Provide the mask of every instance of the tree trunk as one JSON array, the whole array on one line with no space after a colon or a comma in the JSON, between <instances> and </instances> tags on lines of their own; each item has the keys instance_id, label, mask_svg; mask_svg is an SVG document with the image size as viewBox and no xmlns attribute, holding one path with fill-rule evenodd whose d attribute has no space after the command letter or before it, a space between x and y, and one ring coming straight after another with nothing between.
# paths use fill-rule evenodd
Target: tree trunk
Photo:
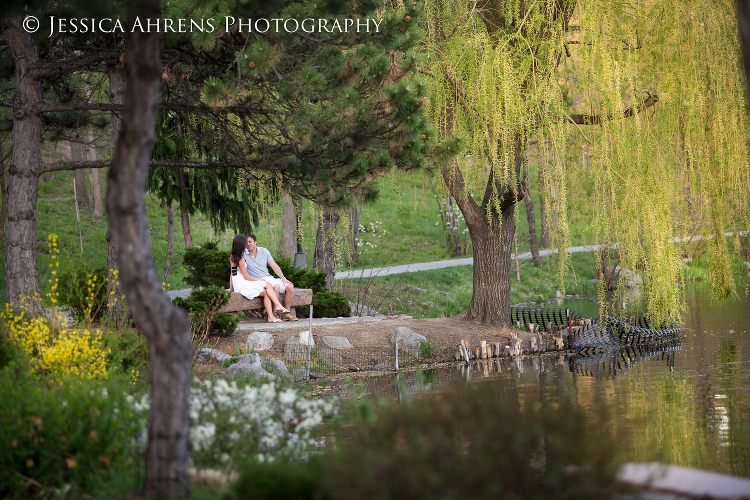
<instances>
[{"instance_id":1,"label":"tree trunk","mask_svg":"<svg viewBox=\"0 0 750 500\"><path fill-rule=\"evenodd\" d=\"M448 195L448 198L441 204L441 198L438 193L431 178L430 179L431 187L437 203L446 240L448 255L452 257L465 254L468 249L468 240L466 246L462 248L460 236L459 221L457 214L457 209L451 194Z\"/></svg>"},{"instance_id":2,"label":"tree trunk","mask_svg":"<svg viewBox=\"0 0 750 500\"><path fill-rule=\"evenodd\" d=\"M1 199L0 212L0 248L5 248L5 227L7 211L7 202L8 192L6 179L5 162L3 159L0 163L0 195ZM4 157L5 154L4 149L4 134L0 138L0 157Z\"/></svg>"},{"instance_id":3,"label":"tree trunk","mask_svg":"<svg viewBox=\"0 0 750 500\"><path fill-rule=\"evenodd\" d=\"M318 226L316 234L316 244L314 258L314 267L318 269L322 269L326 271L326 282L328 290L332 292L336 273L335 264L336 229L340 216L337 208L333 207L324 206L321 216L321 222Z\"/></svg>"},{"instance_id":4,"label":"tree trunk","mask_svg":"<svg viewBox=\"0 0 750 500\"><path fill-rule=\"evenodd\" d=\"M109 93L109 99L111 104L122 104L123 102L125 91L125 83L123 80L122 75L118 68L114 67L108 67ZM111 114L111 121L112 119L111 129L113 144L113 152L116 148L121 127L121 123L120 112L114 111Z\"/></svg>"},{"instance_id":5,"label":"tree trunk","mask_svg":"<svg viewBox=\"0 0 750 500\"><path fill-rule=\"evenodd\" d=\"M41 80L33 76L31 71L39 62L38 48L31 36L22 27L22 17L15 16L3 19L2 26L5 39L14 61L15 71L15 80L13 132L13 147L8 175L8 193L7 200L5 269L7 301L19 307L23 297L39 298L37 300L25 300L27 312L36 317L44 314L36 253L37 244L36 223L36 208L40 170L41 152L41 115L32 109L43 103L43 92Z\"/></svg>"},{"instance_id":6,"label":"tree trunk","mask_svg":"<svg viewBox=\"0 0 750 500\"><path fill-rule=\"evenodd\" d=\"M282 187L282 216L281 235L277 251L277 255L284 258L292 259L296 250L296 241L294 232L296 227L296 217L293 200L289 191L286 187Z\"/></svg>"},{"instance_id":7,"label":"tree trunk","mask_svg":"<svg viewBox=\"0 0 750 500\"><path fill-rule=\"evenodd\" d=\"M530 182L528 173L528 169L526 169L525 179L526 183L526 193L524 199L527 217L530 249L533 263L540 266L542 265L542 260L539 251L539 247L537 242L536 227L533 201L531 197Z\"/></svg>"},{"instance_id":8,"label":"tree trunk","mask_svg":"<svg viewBox=\"0 0 750 500\"><path fill-rule=\"evenodd\" d=\"M473 297L468 307L458 317L491 325L506 326L511 325L510 306L510 286L511 258L515 231L514 206L525 195L526 183L521 179L514 185L505 185L494 179L491 172L487 181L482 203L477 203L466 187L462 172L457 165L443 167L441 172L448 189L462 213L468 227L473 247ZM514 139L514 168L517 178L521 175L524 142L518 134ZM493 203L492 192L501 193L498 203Z\"/></svg>"},{"instance_id":9,"label":"tree trunk","mask_svg":"<svg viewBox=\"0 0 750 500\"><path fill-rule=\"evenodd\" d=\"M127 306L123 292L117 262L117 253L114 243L112 233L110 229L106 232L107 250L107 315L109 323L116 328L122 327L126 321ZM110 65L107 69L109 85L109 99L112 104L123 104L125 85L120 70ZM113 154L117 146L121 125L120 113L113 111L111 115L111 135L113 147Z\"/></svg>"},{"instance_id":10,"label":"tree trunk","mask_svg":"<svg viewBox=\"0 0 750 500\"><path fill-rule=\"evenodd\" d=\"M184 240L184 247L189 248L193 247L193 244L190 226L188 197L189 195L185 182L185 176L183 168L179 168L180 194L179 205L181 216L181 222Z\"/></svg>"},{"instance_id":11,"label":"tree trunk","mask_svg":"<svg viewBox=\"0 0 750 500\"><path fill-rule=\"evenodd\" d=\"M515 232L514 209L512 205L502 211L502 219L495 216L488 222L485 215L482 221L470 231L474 251L473 280L473 294L471 302L461 316L466 319L478 321L484 324L510 325L510 297L511 257Z\"/></svg>"},{"instance_id":12,"label":"tree trunk","mask_svg":"<svg viewBox=\"0 0 750 500\"><path fill-rule=\"evenodd\" d=\"M149 421L145 477L145 497L155 499L186 498L189 490L188 475L189 402L191 377L191 345L190 324L184 312L172 304L162 290L153 262L145 211L145 192L149 159L154 139L154 128L158 105L160 68L159 49L159 33L133 30L127 34L127 53L126 64L127 88L122 119L122 127L108 179L107 208L113 239L118 252L121 281L135 321L148 340L152 367L152 403ZM159 0L143 0L134 14L151 19L159 17L161 9Z\"/></svg>"},{"instance_id":13,"label":"tree trunk","mask_svg":"<svg viewBox=\"0 0 750 500\"><path fill-rule=\"evenodd\" d=\"M547 220L547 214L546 199L540 191L539 199L540 207L540 218L542 227L541 230L540 248L548 248L550 239L549 228Z\"/></svg>"},{"instance_id":14,"label":"tree trunk","mask_svg":"<svg viewBox=\"0 0 750 500\"><path fill-rule=\"evenodd\" d=\"M164 268L164 280L166 283L172 272L172 265L171 261L173 252L174 232L174 204L171 200L165 203L167 215L168 223L167 246L167 251Z\"/></svg>"},{"instance_id":15,"label":"tree trunk","mask_svg":"<svg viewBox=\"0 0 750 500\"><path fill-rule=\"evenodd\" d=\"M74 172L74 176L75 190L79 207L83 209L91 209L91 203L87 191L85 180L85 169L76 169ZM71 142L72 161L83 161L83 145L79 142Z\"/></svg>"},{"instance_id":16,"label":"tree trunk","mask_svg":"<svg viewBox=\"0 0 750 500\"><path fill-rule=\"evenodd\" d=\"M108 321L113 327L118 328L124 326L127 311L127 307L122 289L117 262L117 252L113 240L113 236L111 230L107 230L105 237L107 242L107 315Z\"/></svg>"},{"instance_id":17,"label":"tree trunk","mask_svg":"<svg viewBox=\"0 0 750 500\"><path fill-rule=\"evenodd\" d=\"M351 243L352 253L351 258L351 262L354 266L359 262L358 247L358 239L364 205L364 200L358 202L355 198L350 210L351 224L352 224Z\"/></svg>"},{"instance_id":18,"label":"tree trunk","mask_svg":"<svg viewBox=\"0 0 750 500\"><path fill-rule=\"evenodd\" d=\"M99 218L103 217L103 208L100 177L99 169L93 168L89 170L92 191L93 205L93 216ZM88 152L88 160L93 161L97 160L97 149L91 145L93 140L93 134L90 126L87 131L87 139L89 143Z\"/></svg>"}]
</instances>

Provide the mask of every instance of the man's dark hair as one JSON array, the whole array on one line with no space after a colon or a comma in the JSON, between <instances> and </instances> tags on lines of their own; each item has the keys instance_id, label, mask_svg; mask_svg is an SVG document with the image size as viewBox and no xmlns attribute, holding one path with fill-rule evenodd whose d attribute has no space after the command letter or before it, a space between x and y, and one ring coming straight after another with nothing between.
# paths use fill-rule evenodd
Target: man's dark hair
<instances>
[{"instance_id":1,"label":"man's dark hair","mask_svg":"<svg viewBox=\"0 0 750 500\"><path fill-rule=\"evenodd\" d=\"M253 234L249 234L248 233L247 238L252 238L257 244L257 237Z\"/></svg>"}]
</instances>

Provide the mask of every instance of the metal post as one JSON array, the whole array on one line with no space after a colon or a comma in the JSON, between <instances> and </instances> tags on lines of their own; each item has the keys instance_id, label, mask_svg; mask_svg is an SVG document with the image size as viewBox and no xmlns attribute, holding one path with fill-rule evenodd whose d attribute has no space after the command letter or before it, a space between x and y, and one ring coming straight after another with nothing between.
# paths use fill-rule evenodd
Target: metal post
<instances>
[{"instance_id":1,"label":"metal post","mask_svg":"<svg viewBox=\"0 0 750 500\"><path fill-rule=\"evenodd\" d=\"M74 187L74 198L76 211L77 223L78 221L79 234L80 250L83 255L82 238L81 225L79 212L79 208L77 200L77 196L75 179L73 183Z\"/></svg>"},{"instance_id":2,"label":"metal post","mask_svg":"<svg viewBox=\"0 0 750 500\"><path fill-rule=\"evenodd\" d=\"M309 319L308 342L307 349L306 372L306 379L309 380L310 378L310 365L311 355L312 333L313 304L310 304L309 309Z\"/></svg>"},{"instance_id":3,"label":"metal post","mask_svg":"<svg viewBox=\"0 0 750 500\"><path fill-rule=\"evenodd\" d=\"M398 340L396 340L395 345L395 370L397 371L399 370L399 366L398 347Z\"/></svg>"},{"instance_id":4,"label":"metal post","mask_svg":"<svg viewBox=\"0 0 750 500\"><path fill-rule=\"evenodd\" d=\"M566 309L567 322L568 326L568 331L569 349L573 350L573 344L572 323L572 319L570 315L570 310Z\"/></svg>"}]
</instances>

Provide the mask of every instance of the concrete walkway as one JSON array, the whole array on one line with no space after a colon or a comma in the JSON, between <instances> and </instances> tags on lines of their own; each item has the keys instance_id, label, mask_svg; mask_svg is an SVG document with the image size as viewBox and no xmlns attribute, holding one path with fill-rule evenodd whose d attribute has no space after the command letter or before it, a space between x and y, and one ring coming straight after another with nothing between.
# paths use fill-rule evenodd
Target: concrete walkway
<instances>
[{"instance_id":1,"label":"concrete walkway","mask_svg":"<svg viewBox=\"0 0 750 500\"><path fill-rule=\"evenodd\" d=\"M422 263L411 264L351 271L336 272L335 279L380 277L392 274L438 269L457 266L473 265L473 258L465 258L461 259L445 260ZM595 251L599 250L606 245L592 245L588 246L574 246L567 249L568 253L577 253ZM696 236L691 238L686 238L678 237L672 239L676 243L681 242L702 240L705 236ZM554 253L558 253L558 249L546 249L539 252L540 256L544 257ZM519 260L526 260L531 258L531 252L524 252L517 255ZM729 238L734 235L731 231L723 234ZM742 236L749 234L745 230L738 233ZM515 260L515 254L511 254L511 260ZM704 238L713 238L710 235ZM616 248L618 244L612 245Z\"/></svg>"},{"instance_id":2,"label":"concrete walkway","mask_svg":"<svg viewBox=\"0 0 750 500\"><path fill-rule=\"evenodd\" d=\"M445 260L394 266L351 271L344 271L336 273L335 279L365 278L410 272L438 269L458 266L473 265L473 258L465 258L461 259ZM569 253L576 253L593 251L601 249L602 245L595 245L591 246L579 246L567 248ZM539 252L542 257L558 252L558 249L546 249ZM517 255L519 260L531 259L531 252L524 252ZM511 260L515 260L515 254L511 254Z\"/></svg>"}]
</instances>

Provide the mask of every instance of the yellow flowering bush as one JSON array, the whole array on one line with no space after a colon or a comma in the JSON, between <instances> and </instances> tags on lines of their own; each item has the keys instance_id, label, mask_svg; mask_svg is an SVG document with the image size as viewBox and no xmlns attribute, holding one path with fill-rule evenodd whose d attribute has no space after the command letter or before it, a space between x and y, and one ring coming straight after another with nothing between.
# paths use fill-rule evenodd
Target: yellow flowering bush
<instances>
[{"instance_id":1,"label":"yellow flowering bush","mask_svg":"<svg viewBox=\"0 0 750 500\"><path fill-rule=\"evenodd\" d=\"M58 382L70 375L76 375L86 378L107 377L107 360L111 352L103 346L100 331L76 330L63 327L58 329L52 328L47 318L30 318L22 311L15 312L10 305L6 305L5 309L0 315L0 319L12 340L25 352L31 356L31 367L36 371L49 375Z\"/></svg>"}]
</instances>

